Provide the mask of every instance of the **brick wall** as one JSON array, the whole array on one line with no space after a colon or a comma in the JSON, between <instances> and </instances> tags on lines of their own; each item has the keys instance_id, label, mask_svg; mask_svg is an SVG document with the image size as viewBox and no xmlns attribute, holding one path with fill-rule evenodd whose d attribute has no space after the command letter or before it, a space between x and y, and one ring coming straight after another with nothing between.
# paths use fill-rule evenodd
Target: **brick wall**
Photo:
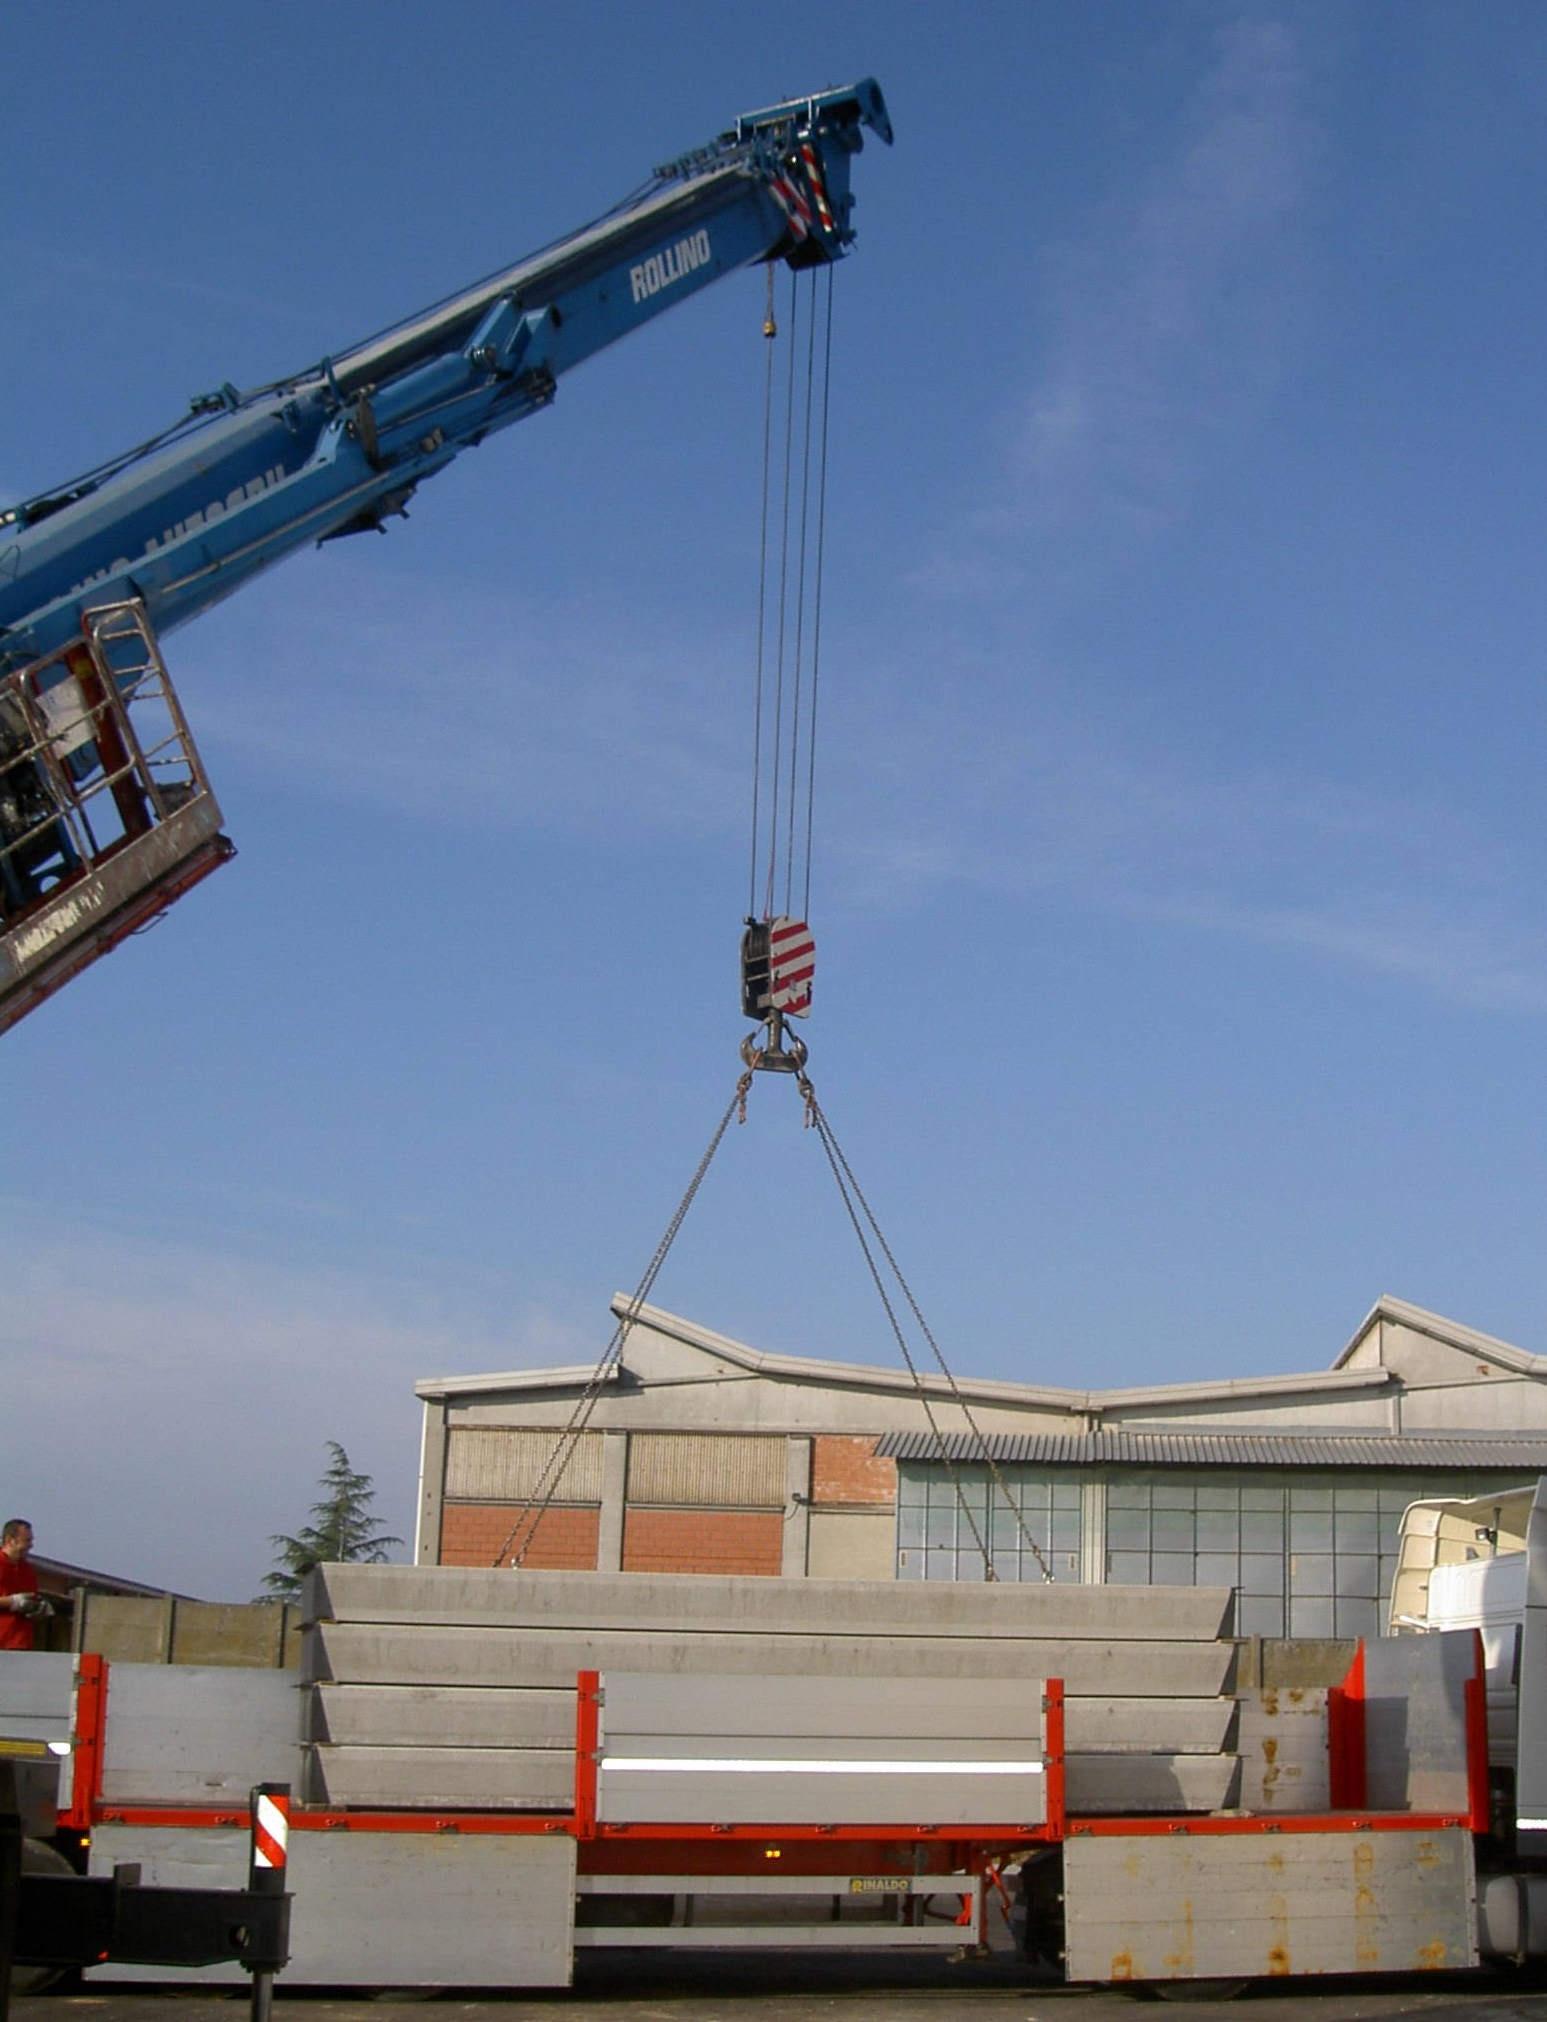
<instances>
[{"instance_id":1,"label":"brick wall","mask_svg":"<svg viewBox=\"0 0 1547 2022\"><path fill-rule=\"evenodd\" d=\"M876 1438L867 1436L818 1435L813 1441L811 1501L816 1505L895 1506L897 1484L896 1462L875 1454Z\"/></svg>"},{"instance_id":2,"label":"brick wall","mask_svg":"<svg viewBox=\"0 0 1547 2022\"><path fill-rule=\"evenodd\" d=\"M449 1503L444 1506L438 1563L447 1565L490 1566L520 1517L520 1505ZM563 1507L554 1505L537 1520L536 1535L522 1562L533 1570L596 1570L600 1511L595 1507ZM524 1530L506 1547L505 1560L522 1546Z\"/></svg>"},{"instance_id":3,"label":"brick wall","mask_svg":"<svg viewBox=\"0 0 1547 2022\"><path fill-rule=\"evenodd\" d=\"M784 1520L782 1512L750 1511L680 1510L634 1507L624 1513L623 1564L624 1571L713 1573L776 1576L781 1573Z\"/></svg>"}]
</instances>

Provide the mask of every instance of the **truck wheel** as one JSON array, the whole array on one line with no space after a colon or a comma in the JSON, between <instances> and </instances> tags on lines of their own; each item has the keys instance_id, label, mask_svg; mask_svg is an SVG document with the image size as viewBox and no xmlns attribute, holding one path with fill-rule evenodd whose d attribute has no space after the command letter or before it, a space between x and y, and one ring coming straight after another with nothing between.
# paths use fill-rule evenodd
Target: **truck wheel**
<instances>
[{"instance_id":1,"label":"truck wheel","mask_svg":"<svg viewBox=\"0 0 1547 2022\"><path fill-rule=\"evenodd\" d=\"M29 1874L73 1875L75 1871L63 1854L46 1843L26 1837L21 1844L21 1872ZM63 1978L68 1968L52 1966L17 1966L12 1969L11 1990L14 1995L36 1994Z\"/></svg>"}]
</instances>

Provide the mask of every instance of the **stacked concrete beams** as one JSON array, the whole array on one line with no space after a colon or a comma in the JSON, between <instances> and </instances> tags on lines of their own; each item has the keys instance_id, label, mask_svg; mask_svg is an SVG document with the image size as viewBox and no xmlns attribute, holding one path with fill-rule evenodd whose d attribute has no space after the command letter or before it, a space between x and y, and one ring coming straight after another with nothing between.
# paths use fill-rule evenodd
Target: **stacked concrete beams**
<instances>
[{"instance_id":1,"label":"stacked concrete beams","mask_svg":"<svg viewBox=\"0 0 1547 2022\"><path fill-rule=\"evenodd\" d=\"M575 1675L581 1669L777 1677L962 1680L1063 1678L1068 1696L1068 1802L1072 1812L1210 1811L1237 1803L1231 1598L1227 1590L805 1581L796 1586L764 1580L419 1567L326 1566L311 1577L303 1645L307 1800L320 1805L568 1809L574 1786ZM1028 1706L1027 1737L1038 1734L1038 1708Z\"/></svg>"}]
</instances>

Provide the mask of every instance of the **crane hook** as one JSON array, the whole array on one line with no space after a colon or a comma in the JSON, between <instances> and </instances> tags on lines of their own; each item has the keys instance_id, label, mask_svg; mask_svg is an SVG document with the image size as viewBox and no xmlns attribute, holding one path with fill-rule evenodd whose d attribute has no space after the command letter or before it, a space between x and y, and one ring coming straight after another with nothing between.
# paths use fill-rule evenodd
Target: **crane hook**
<instances>
[{"instance_id":1,"label":"crane hook","mask_svg":"<svg viewBox=\"0 0 1547 2022\"><path fill-rule=\"evenodd\" d=\"M802 1074L808 1058L808 1047L787 1030L784 1014L774 1009L764 1020L762 1031L748 1034L741 1043L740 1056L749 1070Z\"/></svg>"}]
</instances>

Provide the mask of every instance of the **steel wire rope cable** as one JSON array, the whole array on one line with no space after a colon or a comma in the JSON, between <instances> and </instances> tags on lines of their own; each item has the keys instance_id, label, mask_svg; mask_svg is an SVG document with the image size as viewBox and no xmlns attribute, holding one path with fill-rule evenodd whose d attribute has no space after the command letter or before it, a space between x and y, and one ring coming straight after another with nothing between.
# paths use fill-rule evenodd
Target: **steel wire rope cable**
<instances>
[{"instance_id":1,"label":"steel wire rope cable","mask_svg":"<svg viewBox=\"0 0 1547 2022\"><path fill-rule=\"evenodd\" d=\"M805 879L802 913L809 921L816 765L817 710L819 689L822 607L824 575L833 315L833 271L830 263L825 271L825 332L822 384L815 576L813 595L813 613L809 723L807 740L808 768L806 799Z\"/></svg>"},{"instance_id":2,"label":"steel wire rope cable","mask_svg":"<svg viewBox=\"0 0 1547 2022\"><path fill-rule=\"evenodd\" d=\"M772 777L770 787L769 849L764 900L764 917L772 917L777 873L779 809L783 751L783 715L786 638L789 597L788 582L790 558L790 497L792 481L796 346L792 335L798 321L798 276L791 271L790 313L792 330L785 400L778 604L776 634Z\"/></svg>"},{"instance_id":3,"label":"steel wire rope cable","mask_svg":"<svg viewBox=\"0 0 1547 2022\"><path fill-rule=\"evenodd\" d=\"M756 630L752 772L750 862L748 904L748 917L755 915L761 820L760 815L768 563L768 547L775 359L773 346L777 336L773 268L767 268L767 300L763 329L767 342L764 391L763 444Z\"/></svg>"},{"instance_id":4,"label":"steel wire rope cable","mask_svg":"<svg viewBox=\"0 0 1547 2022\"><path fill-rule=\"evenodd\" d=\"M869 1244L845 1178L846 1167L808 1077L801 1076L800 1085L807 1106L808 1120L814 1125L900 1353L908 1371L960 1509L967 1522L983 1562L985 1581L997 1580L991 1554L961 1485L959 1474L949 1454L926 1389ZM866 1206L866 1216L875 1226Z\"/></svg>"},{"instance_id":5,"label":"steel wire rope cable","mask_svg":"<svg viewBox=\"0 0 1547 2022\"><path fill-rule=\"evenodd\" d=\"M815 376L816 299L814 278L807 292L807 343L804 375L799 537L795 589L795 635L793 656L789 788L786 844L785 913L792 913L801 743L807 569L811 512L811 446ZM807 823L806 889L809 895L809 861L810 827Z\"/></svg>"},{"instance_id":6,"label":"steel wire rope cable","mask_svg":"<svg viewBox=\"0 0 1547 2022\"><path fill-rule=\"evenodd\" d=\"M971 1432L973 1442L995 1488L1014 1519L1022 1541L1029 1549L1047 1583L1055 1579L1047 1560L1028 1527L981 1430L933 1334L808 1080L803 1089L812 1119L869 1264L926 1413L942 1462L946 1467L959 1503L971 1526L975 1542L985 1558L985 1577L994 1578L988 1553L961 1490L959 1482L888 1297L885 1292L849 1195L857 1201L927 1343Z\"/></svg>"},{"instance_id":7,"label":"steel wire rope cable","mask_svg":"<svg viewBox=\"0 0 1547 2022\"><path fill-rule=\"evenodd\" d=\"M588 1379L531 1492L490 1565L500 1567L517 1536L526 1528L526 1538L509 1564L519 1569L556 1497L560 1482L591 1416L610 1371L620 1361L625 1344L734 1116L742 1114L753 1076L749 1070L739 1077L735 1090L662 1237L606 1348Z\"/></svg>"}]
</instances>

